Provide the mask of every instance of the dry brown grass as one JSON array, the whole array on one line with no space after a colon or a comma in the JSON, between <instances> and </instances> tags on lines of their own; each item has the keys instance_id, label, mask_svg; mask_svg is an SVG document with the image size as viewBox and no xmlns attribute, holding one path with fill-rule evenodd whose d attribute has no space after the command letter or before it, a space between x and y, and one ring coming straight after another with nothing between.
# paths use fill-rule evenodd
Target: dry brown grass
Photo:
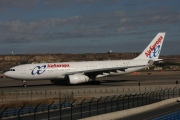
<instances>
[{"instance_id":1,"label":"dry brown grass","mask_svg":"<svg viewBox=\"0 0 180 120\"><path fill-rule=\"evenodd\" d=\"M58 98L50 98L48 99L31 100L27 100L17 101L10 102L0 103L0 109L2 110L6 108L6 107L11 108L21 108L24 104L26 107L31 106L36 106L40 103L43 104L47 104L47 105L52 103L53 101L57 103L59 100Z\"/></svg>"}]
</instances>

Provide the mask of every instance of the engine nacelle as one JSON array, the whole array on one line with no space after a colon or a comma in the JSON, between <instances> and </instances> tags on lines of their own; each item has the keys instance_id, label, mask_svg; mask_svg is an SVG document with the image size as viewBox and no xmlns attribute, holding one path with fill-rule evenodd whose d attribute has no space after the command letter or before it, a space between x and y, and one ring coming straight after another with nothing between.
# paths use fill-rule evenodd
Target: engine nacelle
<instances>
[{"instance_id":1,"label":"engine nacelle","mask_svg":"<svg viewBox=\"0 0 180 120\"><path fill-rule=\"evenodd\" d=\"M71 84L78 84L88 82L90 80L88 76L79 74L73 74L75 75L70 75L66 76L68 77L68 83Z\"/></svg>"}]
</instances>

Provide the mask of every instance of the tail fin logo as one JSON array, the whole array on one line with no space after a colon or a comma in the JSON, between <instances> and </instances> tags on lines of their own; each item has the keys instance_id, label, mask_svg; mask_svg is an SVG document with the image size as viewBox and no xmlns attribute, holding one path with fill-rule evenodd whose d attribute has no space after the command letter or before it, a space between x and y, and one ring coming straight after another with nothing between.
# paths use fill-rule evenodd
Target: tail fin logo
<instances>
[{"instance_id":1,"label":"tail fin logo","mask_svg":"<svg viewBox=\"0 0 180 120\"><path fill-rule=\"evenodd\" d=\"M146 57L148 57L148 55L150 59L151 58L155 57L159 55L161 46L159 45L158 44L162 42L163 38L164 37L160 36L157 41L153 44L154 45L149 47L149 50L146 51L148 52L145 52Z\"/></svg>"},{"instance_id":2,"label":"tail fin logo","mask_svg":"<svg viewBox=\"0 0 180 120\"><path fill-rule=\"evenodd\" d=\"M159 44L155 49L154 47L154 51L149 55L149 58L157 57L160 53L160 50L161 46Z\"/></svg>"}]
</instances>

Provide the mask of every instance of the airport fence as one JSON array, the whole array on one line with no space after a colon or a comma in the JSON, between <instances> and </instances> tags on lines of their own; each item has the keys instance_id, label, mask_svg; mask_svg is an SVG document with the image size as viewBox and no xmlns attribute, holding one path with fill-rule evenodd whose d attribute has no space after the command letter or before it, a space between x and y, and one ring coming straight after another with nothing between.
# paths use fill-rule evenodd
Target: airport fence
<instances>
[{"instance_id":1,"label":"airport fence","mask_svg":"<svg viewBox=\"0 0 180 120\"><path fill-rule=\"evenodd\" d=\"M51 115L55 116L56 115L61 120L69 119L73 120L96 115L112 112L141 106L153 103L167 99L178 97L180 96L180 89L179 89L175 87L173 88L163 89L159 90L144 92L140 92L128 94L123 94L107 96L96 97L79 99L75 98L73 98L70 100L65 98L60 100L57 104L55 101L51 101L49 104L37 103L33 106L28 106L27 104L23 104L18 108L11 108L8 105L1 108L0 113L0 118L8 118L14 116L14 118L23 119L27 117L27 116L23 116L28 114L28 116L35 120L40 118L42 114L47 119L50 119Z\"/></svg>"},{"instance_id":2,"label":"airport fence","mask_svg":"<svg viewBox=\"0 0 180 120\"><path fill-rule=\"evenodd\" d=\"M77 89L59 90L33 90L17 91L19 90L13 91L5 91L0 89L0 103L9 102L25 101L29 100L31 101L43 99L52 99L56 102L60 102L61 100L68 99L70 100L74 98L74 96L79 96L79 95L83 96L84 94L85 98L87 94L96 94L99 96L98 94L103 94L103 96L113 95L117 95L126 93L128 94L132 93L145 92L151 92L151 91L167 89L175 87L178 88L177 84L176 86L172 85L167 87L168 86L140 86L140 84L139 82L139 86L127 87L123 87L121 86L117 87L99 88L93 88Z\"/></svg>"},{"instance_id":3,"label":"airport fence","mask_svg":"<svg viewBox=\"0 0 180 120\"><path fill-rule=\"evenodd\" d=\"M30 90L26 91L14 91L6 92L8 91L4 92L3 90L1 90L0 99L0 103L12 102L25 101L41 100L46 99L52 99L59 102L60 101L64 99L69 100L67 101L71 101L71 99L74 99L73 94L73 92L64 92L62 93L61 91L53 90L44 90L34 91Z\"/></svg>"}]
</instances>

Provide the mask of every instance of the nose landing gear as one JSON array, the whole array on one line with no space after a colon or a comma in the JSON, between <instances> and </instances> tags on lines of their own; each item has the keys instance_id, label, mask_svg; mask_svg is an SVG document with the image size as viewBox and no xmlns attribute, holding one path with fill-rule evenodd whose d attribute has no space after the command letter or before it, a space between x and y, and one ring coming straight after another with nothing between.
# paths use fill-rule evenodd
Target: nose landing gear
<instances>
[{"instance_id":1,"label":"nose landing gear","mask_svg":"<svg viewBox=\"0 0 180 120\"><path fill-rule=\"evenodd\" d=\"M23 80L22 83L23 83L23 87L27 87L26 80Z\"/></svg>"}]
</instances>

